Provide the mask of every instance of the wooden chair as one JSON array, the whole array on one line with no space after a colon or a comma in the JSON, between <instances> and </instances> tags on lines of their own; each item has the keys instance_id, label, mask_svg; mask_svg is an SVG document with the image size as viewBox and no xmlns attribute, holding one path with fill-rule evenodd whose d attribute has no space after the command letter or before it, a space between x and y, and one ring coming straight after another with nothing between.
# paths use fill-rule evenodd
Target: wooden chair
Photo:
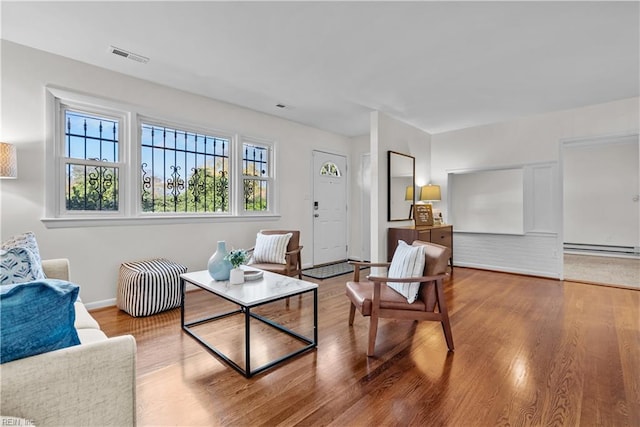
<instances>
[{"instance_id":1,"label":"wooden chair","mask_svg":"<svg viewBox=\"0 0 640 427\"><path fill-rule=\"evenodd\" d=\"M383 318L408 319L437 321L441 323L449 351L453 351L454 347L451 329L443 291L443 280L446 276L446 271L450 254L450 249L440 245L414 240L413 245L424 245L426 261L422 277L396 278L368 276L366 281L360 281L360 266L379 267L389 267L391 263L379 263L351 262L355 266L353 281L347 282L346 287L346 294L351 302L349 318L349 326L353 325L356 309L365 317L370 317L367 356L373 356L378 326L378 319ZM386 285L387 282L421 282L417 300L410 304L405 297Z\"/></svg>"},{"instance_id":2,"label":"wooden chair","mask_svg":"<svg viewBox=\"0 0 640 427\"><path fill-rule=\"evenodd\" d=\"M288 243L285 254L286 264L256 263L252 263L250 266L263 270L288 276L298 276L299 279L302 279L301 256L301 251L303 247L299 244L300 240L300 231L294 230L261 230L260 233L267 235L284 234L291 233L292 235ZM252 253L255 247L249 248L248 252Z\"/></svg>"},{"instance_id":3,"label":"wooden chair","mask_svg":"<svg viewBox=\"0 0 640 427\"><path fill-rule=\"evenodd\" d=\"M302 279L301 252L303 246L299 244L300 240L300 230L260 230L260 233L267 235L284 234L291 233L292 235L288 243L285 254L286 264L258 263L250 263L251 266L259 269L271 272L288 276L298 276L299 279ZM247 250L250 253L254 252L255 246ZM289 307L289 298L286 298L286 306Z\"/></svg>"}]
</instances>

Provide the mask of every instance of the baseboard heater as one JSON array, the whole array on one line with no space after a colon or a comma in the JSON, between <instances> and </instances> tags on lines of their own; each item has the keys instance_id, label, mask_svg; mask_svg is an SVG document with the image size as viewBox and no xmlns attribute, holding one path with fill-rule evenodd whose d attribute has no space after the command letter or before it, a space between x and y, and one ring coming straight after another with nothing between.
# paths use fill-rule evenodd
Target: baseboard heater
<instances>
[{"instance_id":1,"label":"baseboard heater","mask_svg":"<svg viewBox=\"0 0 640 427\"><path fill-rule=\"evenodd\" d=\"M614 254L621 254L636 255L640 254L640 247L607 245L591 244L569 243L564 242L563 247L565 251L588 252L592 252Z\"/></svg>"}]
</instances>

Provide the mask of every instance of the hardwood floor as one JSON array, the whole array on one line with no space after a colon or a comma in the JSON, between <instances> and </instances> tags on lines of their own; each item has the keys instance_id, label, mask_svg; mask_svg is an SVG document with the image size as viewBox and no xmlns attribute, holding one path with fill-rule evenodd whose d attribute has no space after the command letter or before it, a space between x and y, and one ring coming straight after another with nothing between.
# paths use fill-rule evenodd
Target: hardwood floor
<instances>
[{"instance_id":1,"label":"hardwood floor","mask_svg":"<svg viewBox=\"0 0 640 427\"><path fill-rule=\"evenodd\" d=\"M248 380L222 363L180 330L180 309L145 318L133 318L113 307L91 312L107 335L133 334L137 341L137 390L138 424L142 426L158 425L237 425L331 425L335 426L400 425L492 426L496 425L617 426L640 426L640 291L636 291L461 268L456 268L453 278L448 279L445 288L456 352L449 353L439 323L382 320L378 332L375 357L366 357L368 321L357 314L353 328L348 326L349 303L343 291L348 275L319 281L319 348ZM272 316L303 334L311 333L311 297L299 301L295 297L287 311L282 301L261 308L262 314ZM258 362L299 344L257 323L252 344ZM231 318L202 331L232 354L242 353L242 330L234 326L238 320ZM195 316L220 309L220 304L199 291L187 294L187 311Z\"/></svg>"}]
</instances>

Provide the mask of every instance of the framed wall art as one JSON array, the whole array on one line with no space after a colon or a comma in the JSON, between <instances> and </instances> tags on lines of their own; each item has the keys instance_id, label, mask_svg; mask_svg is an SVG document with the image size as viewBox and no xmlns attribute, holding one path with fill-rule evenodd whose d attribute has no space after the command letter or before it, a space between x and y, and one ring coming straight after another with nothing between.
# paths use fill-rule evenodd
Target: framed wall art
<instances>
[{"instance_id":1,"label":"framed wall art","mask_svg":"<svg viewBox=\"0 0 640 427\"><path fill-rule=\"evenodd\" d=\"M434 226L434 220L432 208L432 205L428 204L415 204L414 207L414 220L416 226Z\"/></svg>"}]
</instances>

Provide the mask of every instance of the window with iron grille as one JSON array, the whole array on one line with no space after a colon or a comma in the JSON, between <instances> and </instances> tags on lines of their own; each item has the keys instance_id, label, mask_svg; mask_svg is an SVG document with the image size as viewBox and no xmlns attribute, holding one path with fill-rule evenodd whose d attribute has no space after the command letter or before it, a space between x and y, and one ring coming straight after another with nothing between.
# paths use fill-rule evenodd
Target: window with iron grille
<instances>
[{"instance_id":1,"label":"window with iron grille","mask_svg":"<svg viewBox=\"0 0 640 427\"><path fill-rule=\"evenodd\" d=\"M55 227L73 226L77 224L105 224L113 219L113 224L123 224L122 220L164 218L163 221L181 222L196 217L275 215L274 194L275 184L273 167L274 143L267 141L249 140L237 135L212 130L206 126L198 127L154 119L149 116L141 116L135 107L57 88L47 88L47 125L45 221Z\"/></svg>"},{"instance_id":2,"label":"window with iron grille","mask_svg":"<svg viewBox=\"0 0 640 427\"><path fill-rule=\"evenodd\" d=\"M65 210L71 212L85 211L100 212L118 212L120 204L120 185L119 181L120 171L119 157L120 125L119 119L100 115L87 113L64 108L65 145L63 162L65 174Z\"/></svg>"},{"instance_id":3,"label":"window with iron grille","mask_svg":"<svg viewBox=\"0 0 640 427\"><path fill-rule=\"evenodd\" d=\"M141 208L142 212L175 213L230 213L230 191L229 156L231 139L146 123L141 124Z\"/></svg>"},{"instance_id":4,"label":"window with iron grille","mask_svg":"<svg viewBox=\"0 0 640 427\"><path fill-rule=\"evenodd\" d=\"M263 212L271 210L270 202L271 162L270 158L271 150L271 146L266 144L261 144L245 141L242 145L242 169L243 191L243 211Z\"/></svg>"}]
</instances>

